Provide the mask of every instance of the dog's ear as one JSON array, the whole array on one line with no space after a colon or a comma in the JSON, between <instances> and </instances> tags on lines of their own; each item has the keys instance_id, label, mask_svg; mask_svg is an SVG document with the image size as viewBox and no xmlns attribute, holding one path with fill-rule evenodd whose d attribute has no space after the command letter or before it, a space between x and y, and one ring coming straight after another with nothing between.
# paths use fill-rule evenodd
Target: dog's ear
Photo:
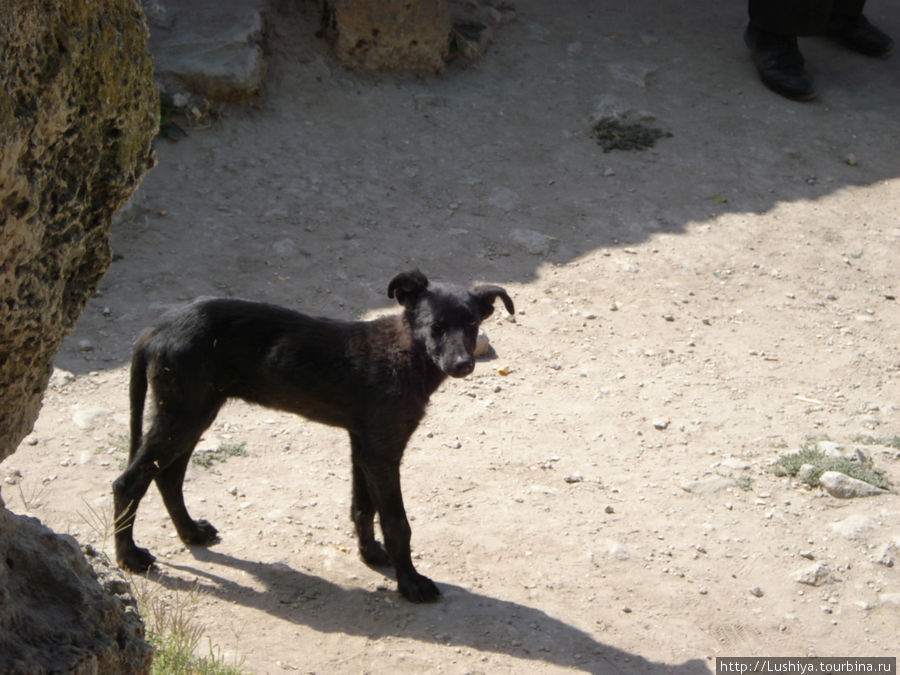
<instances>
[{"instance_id":1,"label":"dog's ear","mask_svg":"<svg viewBox=\"0 0 900 675\"><path fill-rule=\"evenodd\" d=\"M497 297L501 298L506 309L511 315L515 313L513 303L510 297L503 288L495 285L478 285L469 292L477 299L482 319L482 320L490 316L494 310L494 302Z\"/></svg>"},{"instance_id":2,"label":"dog's ear","mask_svg":"<svg viewBox=\"0 0 900 675\"><path fill-rule=\"evenodd\" d=\"M420 294L426 289L429 283L428 280L422 272L418 270L412 270L412 271L401 273L394 277L391 281L388 288L388 297L397 299L400 304L407 308L411 308Z\"/></svg>"}]
</instances>

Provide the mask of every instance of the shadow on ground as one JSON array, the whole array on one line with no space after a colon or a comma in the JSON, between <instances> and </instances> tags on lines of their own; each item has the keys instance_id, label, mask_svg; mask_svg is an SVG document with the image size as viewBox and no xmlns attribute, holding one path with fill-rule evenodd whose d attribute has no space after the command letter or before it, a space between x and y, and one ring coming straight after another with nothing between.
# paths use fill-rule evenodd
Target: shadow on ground
<instances>
[{"instance_id":1,"label":"shadow on ground","mask_svg":"<svg viewBox=\"0 0 900 675\"><path fill-rule=\"evenodd\" d=\"M131 338L167 305L204 294L250 297L330 316L351 317L387 303L385 288L394 273L417 266L434 278L528 284L549 264L566 264L599 249L632 246L700 224L718 228L723 219L764 214L784 204L806 203L828 211L827 198L843 191L872 186L900 175L900 156L886 140L900 137L900 71L897 59L873 60L847 51L825 39L804 39L800 43L822 95L816 103L800 104L779 98L760 85L741 38L747 15L744 3L667 3L639 0L625 6L581 0L558 3L518 0L516 21L498 29L486 57L468 66L455 65L439 78L351 72L341 67L319 37L315 3L281 3L270 12L269 71L265 92L252 107L229 109L215 128L195 131L178 143L158 141L159 162L114 232L113 246L118 259L59 359L60 366L80 373L127 363ZM591 136L592 119L623 110L673 135L640 152L604 151ZM900 35L900 6L871 2L871 18L891 34ZM845 217L885 219L862 198L857 212ZM84 335L98 344L90 354L77 348Z\"/></svg>"},{"instance_id":2,"label":"shadow on ground","mask_svg":"<svg viewBox=\"0 0 900 675\"><path fill-rule=\"evenodd\" d=\"M441 584L443 596L436 604L411 605L393 591L369 591L360 588L348 589L280 563L253 562L200 547L190 547L197 561L243 572L264 586L265 590L256 590L214 573L187 565L163 564L148 577L171 591L194 591L266 612L280 619L307 626L319 632L364 636L373 641L389 636L448 646L463 647L562 666L593 673L681 673L685 675L711 672L702 660L691 660L679 665L658 663L599 642L583 631L532 607L479 594L453 585ZM166 567L197 577L196 583L165 574Z\"/></svg>"}]
</instances>

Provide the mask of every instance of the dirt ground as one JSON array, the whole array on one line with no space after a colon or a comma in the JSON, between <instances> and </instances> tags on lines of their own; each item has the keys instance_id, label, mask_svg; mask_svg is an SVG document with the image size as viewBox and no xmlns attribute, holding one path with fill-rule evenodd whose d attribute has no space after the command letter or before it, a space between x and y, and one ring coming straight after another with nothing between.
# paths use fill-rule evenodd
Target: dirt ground
<instances>
[{"instance_id":1,"label":"dirt ground","mask_svg":"<svg viewBox=\"0 0 900 675\"><path fill-rule=\"evenodd\" d=\"M344 432L245 404L228 404L200 446L242 445L248 454L188 472L188 508L218 526L222 541L205 550L179 543L154 487L140 507L135 538L160 558L147 583L167 601L195 588L198 618L225 659L253 672L709 672L718 656L897 656L900 613L900 563L888 567L885 556L900 546L900 501L896 494L843 501L771 473L771 463L813 437L847 445L900 436L900 316L897 262L900 258L900 58L872 61L819 39L800 42L822 95L810 105L782 100L759 85L741 39L746 7L738 2L611 2L516 0L517 20L498 29L486 58L431 78L348 72L316 37L311 3L272 15L267 90L252 107L228 107L220 123L177 142L158 141L159 166L149 175L112 235L116 260L63 351L36 430L0 468L6 504L112 553L110 484L120 471L127 431L127 366L133 337L165 308L200 295L240 296L345 319L394 309L385 292L394 273L417 267L436 280L501 283L517 302L514 322L500 307L484 326L497 356L481 361L472 377L444 384L408 448L402 475L417 567L439 584L444 596L435 605L415 606L399 597L393 579L360 563L349 518L349 444ZM647 151L604 151L590 136L592 120L625 109L646 124L672 133ZM882 444L860 446L899 484L900 451ZM900 37L900 6L872 1L872 21ZM798 574L818 565L817 585L798 583Z\"/></svg>"}]
</instances>

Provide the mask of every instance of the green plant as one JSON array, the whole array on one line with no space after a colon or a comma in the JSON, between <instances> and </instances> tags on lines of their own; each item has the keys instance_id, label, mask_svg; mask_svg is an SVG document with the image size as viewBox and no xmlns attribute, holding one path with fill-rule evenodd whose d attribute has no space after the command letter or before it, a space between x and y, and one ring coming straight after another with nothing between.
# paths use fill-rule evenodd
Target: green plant
<instances>
[{"instance_id":1,"label":"green plant","mask_svg":"<svg viewBox=\"0 0 900 675\"><path fill-rule=\"evenodd\" d=\"M746 491L752 491L753 480L748 474L743 474L735 479L737 485L741 490Z\"/></svg>"},{"instance_id":2,"label":"green plant","mask_svg":"<svg viewBox=\"0 0 900 675\"><path fill-rule=\"evenodd\" d=\"M27 495L23 489L22 484L22 480L18 479L15 484L24 508L26 512L31 512L42 505L41 498L48 486L49 482L42 482L38 485L32 488Z\"/></svg>"},{"instance_id":3,"label":"green plant","mask_svg":"<svg viewBox=\"0 0 900 675\"><path fill-rule=\"evenodd\" d=\"M193 464L212 470L214 462L225 462L229 457L242 456L248 456L245 442L239 442L237 443L222 443L214 450L203 450L195 452L191 460Z\"/></svg>"},{"instance_id":4,"label":"green plant","mask_svg":"<svg viewBox=\"0 0 900 675\"><path fill-rule=\"evenodd\" d=\"M813 467L800 477L807 484L814 487L818 485L822 474L828 471L836 471L884 489L890 489L890 483L882 470L875 468L872 459L868 458L863 461L856 461L845 458L828 457L816 447L813 441L807 441L798 452L780 456L772 468L776 476L798 476L800 469L805 465Z\"/></svg>"},{"instance_id":5,"label":"green plant","mask_svg":"<svg viewBox=\"0 0 900 675\"><path fill-rule=\"evenodd\" d=\"M220 649L207 638L207 656L198 656L198 650L202 644L205 627L196 619L196 608L198 604L198 592L195 585L189 591L176 594L172 602L157 594L158 587L145 580L132 577L132 584L139 611L145 622L147 640L155 650L151 671L152 675L239 675L243 672L238 665L227 665Z\"/></svg>"}]
</instances>

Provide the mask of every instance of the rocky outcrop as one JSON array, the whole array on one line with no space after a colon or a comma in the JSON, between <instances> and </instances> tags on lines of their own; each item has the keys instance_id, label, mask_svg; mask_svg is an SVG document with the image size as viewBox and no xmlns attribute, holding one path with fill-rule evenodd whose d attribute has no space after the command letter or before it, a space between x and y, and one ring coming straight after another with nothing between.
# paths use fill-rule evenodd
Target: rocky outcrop
<instances>
[{"instance_id":1,"label":"rocky outcrop","mask_svg":"<svg viewBox=\"0 0 900 675\"><path fill-rule=\"evenodd\" d=\"M88 3L63 0L0 0L0 189L0 459L6 457L32 428L56 353L64 336L70 331L109 264L108 231L111 215L126 201L152 163L151 141L158 127L159 103L146 44L147 32L138 0L94 0Z\"/></svg>"},{"instance_id":2,"label":"rocky outcrop","mask_svg":"<svg viewBox=\"0 0 900 675\"><path fill-rule=\"evenodd\" d=\"M89 549L87 558L72 537L53 533L34 518L15 515L0 506L0 653L0 673L13 673L137 674L149 672L153 652L144 639L144 626L136 611L129 585L117 568L112 567L104 557Z\"/></svg>"},{"instance_id":3,"label":"rocky outcrop","mask_svg":"<svg viewBox=\"0 0 900 675\"><path fill-rule=\"evenodd\" d=\"M108 231L112 214L127 200L153 162L151 142L158 128L159 102L146 43L147 32L138 0L0 0L0 209L0 460L10 455L34 424L55 355L110 263ZM143 626L127 593L128 583L109 569L103 571L103 584L73 538L56 535L35 519L11 514L0 500L0 673L148 673L152 652L143 638ZM92 557L99 568L109 567L99 556Z\"/></svg>"}]
</instances>

